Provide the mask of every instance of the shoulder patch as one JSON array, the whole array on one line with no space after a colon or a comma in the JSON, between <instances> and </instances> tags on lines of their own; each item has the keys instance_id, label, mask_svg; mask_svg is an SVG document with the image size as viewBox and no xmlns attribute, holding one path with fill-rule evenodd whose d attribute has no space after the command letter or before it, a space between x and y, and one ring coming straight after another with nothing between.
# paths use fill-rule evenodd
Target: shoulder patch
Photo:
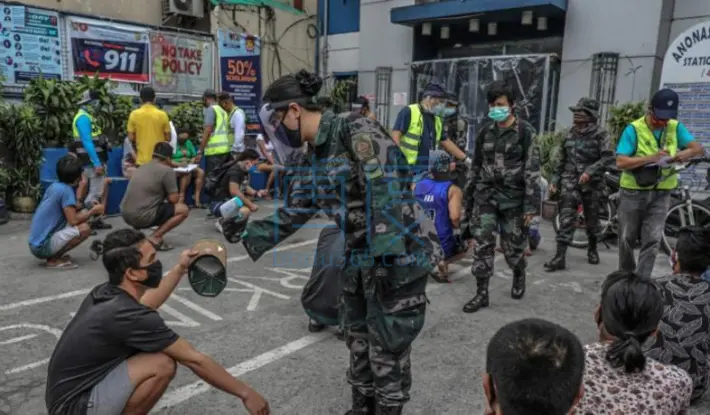
<instances>
[{"instance_id":1,"label":"shoulder patch","mask_svg":"<svg viewBox=\"0 0 710 415\"><path fill-rule=\"evenodd\" d=\"M370 158L375 157L375 150L372 138L370 134L360 133L352 136L352 149L355 154L360 160L364 160Z\"/></svg>"}]
</instances>

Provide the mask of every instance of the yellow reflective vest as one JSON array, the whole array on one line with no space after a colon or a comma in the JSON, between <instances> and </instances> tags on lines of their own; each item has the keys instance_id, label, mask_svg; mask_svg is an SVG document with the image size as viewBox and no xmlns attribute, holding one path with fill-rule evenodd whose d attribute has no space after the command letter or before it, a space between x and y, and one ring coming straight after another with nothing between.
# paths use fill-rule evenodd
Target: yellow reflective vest
<instances>
[{"instance_id":1,"label":"yellow reflective vest","mask_svg":"<svg viewBox=\"0 0 710 415\"><path fill-rule=\"evenodd\" d=\"M92 138L98 137L103 134L101 129L94 120L93 116L83 109L79 109L72 121L72 128L73 138L78 140L80 137L79 131L77 125L77 120L82 116L87 116L91 123L92 129L91 134Z\"/></svg>"},{"instance_id":2,"label":"yellow reflective vest","mask_svg":"<svg viewBox=\"0 0 710 415\"><path fill-rule=\"evenodd\" d=\"M423 122L423 116L419 104L413 104L408 106L411 113L409 126L407 131L400 138L399 146L406 158L407 162L411 165L416 164L419 147L424 127ZM437 148L442 136L443 126L442 119L438 116L434 116L435 122L435 140L433 148Z\"/></svg>"},{"instance_id":3,"label":"yellow reflective vest","mask_svg":"<svg viewBox=\"0 0 710 415\"><path fill-rule=\"evenodd\" d=\"M215 113L215 121L212 132L204 151L205 156L220 155L230 153L229 134L229 115L218 105L214 105L211 107Z\"/></svg>"},{"instance_id":4,"label":"yellow reflective vest","mask_svg":"<svg viewBox=\"0 0 710 415\"><path fill-rule=\"evenodd\" d=\"M652 131L647 124L644 116L634 121L630 124L635 129L637 140L636 152L633 156L642 157L649 156L657 154L660 150L656 139ZM678 185L678 179L677 174L672 174L673 168L664 168L661 172L662 176L667 176L658 185L643 187L638 185L634 176L631 172L626 171L622 172L620 183L620 187L624 189L637 190L651 190L655 189L664 190L670 190L675 189ZM678 124L678 120L670 120L662 134L661 142L664 146L663 149L667 152L670 157L674 157L678 150L677 128Z\"/></svg>"}]
</instances>

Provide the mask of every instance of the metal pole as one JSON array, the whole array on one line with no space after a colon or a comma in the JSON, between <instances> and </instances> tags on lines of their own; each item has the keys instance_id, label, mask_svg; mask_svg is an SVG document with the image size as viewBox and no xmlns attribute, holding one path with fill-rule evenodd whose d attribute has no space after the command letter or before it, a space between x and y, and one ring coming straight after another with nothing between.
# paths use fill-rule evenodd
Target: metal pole
<instances>
[{"instance_id":1,"label":"metal pole","mask_svg":"<svg viewBox=\"0 0 710 415\"><path fill-rule=\"evenodd\" d=\"M329 17L329 0L324 0L324 33L323 58L322 56L323 62L323 76L327 76L328 72L328 49L329 51L328 42L328 35L329 29L328 31Z\"/></svg>"},{"instance_id":2,"label":"metal pole","mask_svg":"<svg viewBox=\"0 0 710 415\"><path fill-rule=\"evenodd\" d=\"M545 121L547 113L547 105L549 92L550 64L550 57L548 56L545 61L545 68L543 84L542 97L542 107L540 113L540 123L538 131L542 134L547 130L547 126Z\"/></svg>"}]
</instances>

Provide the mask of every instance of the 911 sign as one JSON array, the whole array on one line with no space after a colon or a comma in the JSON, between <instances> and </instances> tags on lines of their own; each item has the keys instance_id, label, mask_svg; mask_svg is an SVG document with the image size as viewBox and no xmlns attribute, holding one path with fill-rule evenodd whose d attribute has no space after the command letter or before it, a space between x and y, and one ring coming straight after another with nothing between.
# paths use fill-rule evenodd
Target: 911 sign
<instances>
[{"instance_id":1,"label":"911 sign","mask_svg":"<svg viewBox=\"0 0 710 415\"><path fill-rule=\"evenodd\" d=\"M120 41L101 41L77 38L72 38L72 55L74 66L74 72L76 76L86 75L93 76L98 72L100 78L108 78L119 81L146 83L150 80L148 56L146 44Z\"/></svg>"}]
</instances>

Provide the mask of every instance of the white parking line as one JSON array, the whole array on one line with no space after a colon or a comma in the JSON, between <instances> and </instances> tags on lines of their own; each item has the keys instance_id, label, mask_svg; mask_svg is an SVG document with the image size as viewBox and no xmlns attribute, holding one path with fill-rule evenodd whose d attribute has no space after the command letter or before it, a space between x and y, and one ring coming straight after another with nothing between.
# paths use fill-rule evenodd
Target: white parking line
<instances>
[{"instance_id":1,"label":"white parking line","mask_svg":"<svg viewBox=\"0 0 710 415\"><path fill-rule=\"evenodd\" d=\"M235 377L239 377L285 357L320 341L332 337L332 333L325 332L309 335L267 352L227 369L230 374ZM159 410L173 407L213 388L201 380L176 389L165 394L153 410Z\"/></svg>"},{"instance_id":2,"label":"white parking line","mask_svg":"<svg viewBox=\"0 0 710 415\"><path fill-rule=\"evenodd\" d=\"M206 317L215 321L221 321L223 317L221 317L186 299L178 295L173 292L169 298L177 301L196 312Z\"/></svg>"},{"instance_id":3,"label":"white parking line","mask_svg":"<svg viewBox=\"0 0 710 415\"><path fill-rule=\"evenodd\" d=\"M5 311L17 308L49 302L61 299L74 297L87 294L92 290L90 289L81 290L73 291L55 295L26 300L18 302L0 306L0 311Z\"/></svg>"},{"instance_id":4,"label":"white parking line","mask_svg":"<svg viewBox=\"0 0 710 415\"><path fill-rule=\"evenodd\" d=\"M0 342L0 345L6 345L20 342L22 341L31 339L37 337L37 334L30 334L32 335L28 335L16 337L11 339Z\"/></svg>"}]
</instances>

